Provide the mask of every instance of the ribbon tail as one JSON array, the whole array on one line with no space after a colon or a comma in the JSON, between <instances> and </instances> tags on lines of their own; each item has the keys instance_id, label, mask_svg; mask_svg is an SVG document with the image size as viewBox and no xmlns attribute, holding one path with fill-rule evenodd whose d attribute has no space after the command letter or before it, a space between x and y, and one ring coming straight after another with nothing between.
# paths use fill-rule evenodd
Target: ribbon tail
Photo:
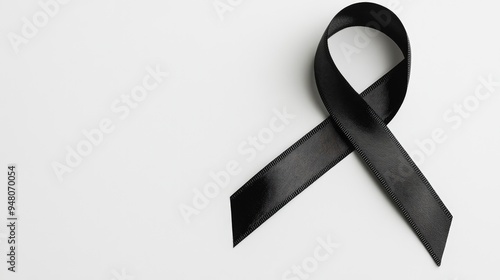
<instances>
[{"instance_id":1,"label":"ribbon tail","mask_svg":"<svg viewBox=\"0 0 500 280\"><path fill-rule=\"evenodd\" d=\"M345 142L335 128L330 118L328 118L289 148L269 164L232 195L230 199L232 220L233 242L235 246L290 201L351 152L354 148Z\"/></svg>"}]
</instances>

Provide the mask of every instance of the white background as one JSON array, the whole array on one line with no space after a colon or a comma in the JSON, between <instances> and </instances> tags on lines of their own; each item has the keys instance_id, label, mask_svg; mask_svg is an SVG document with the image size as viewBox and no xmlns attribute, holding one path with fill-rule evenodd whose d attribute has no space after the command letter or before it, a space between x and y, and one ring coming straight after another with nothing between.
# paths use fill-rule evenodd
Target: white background
<instances>
[{"instance_id":1,"label":"white background","mask_svg":"<svg viewBox=\"0 0 500 280\"><path fill-rule=\"evenodd\" d=\"M500 39L498 33L498 1L375 1L393 8L404 23L412 44L412 70L407 98L389 127L408 151L420 151L416 142L429 138L435 129L442 129L447 137L418 164L454 216L442 266L437 268L423 246L356 155L352 153L233 249L229 196L270 161L327 117L316 90L312 70L314 53L322 33L333 16L352 1L231 1L232 9L220 15L210 0L180 1L126 0L74 1L59 6L60 10L16 51L9 38L14 33L22 37L23 16L33 23L33 15L43 10L37 0L0 1L0 165L1 178L0 279L116 279L283 279L289 269L313 258L318 238L330 238L340 246L308 274L309 279L498 279L500 255L499 149L500 87L457 124L442 118L454 105L473 100L481 77L500 80ZM8 163L18 164L18 273L6 271L6 172ZM60 182L53 169L54 161L65 165L66 149L86 140L81 131L94 129L107 117L116 128ZM240 171L216 197L187 223L178 209L182 206L193 206L194 192L212 181L210 171L220 172L232 160L239 163ZM123 120L109 108L114 101L127 94L148 75L146 68L158 66L170 75ZM285 109L296 117L250 160L237 147L269 126L275 110Z\"/></svg>"}]
</instances>

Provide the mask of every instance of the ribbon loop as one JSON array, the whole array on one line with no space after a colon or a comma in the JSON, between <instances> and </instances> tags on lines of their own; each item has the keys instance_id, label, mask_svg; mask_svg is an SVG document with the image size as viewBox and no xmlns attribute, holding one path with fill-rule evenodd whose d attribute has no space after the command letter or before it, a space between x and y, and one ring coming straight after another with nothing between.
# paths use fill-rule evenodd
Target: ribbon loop
<instances>
[{"instance_id":1,"label":"ribbon loop","mask_svg":"<svg viewBox=\"0 0 500 280\"><path fill-rule=\"evenodd\" d=\"M406 93L410 71L410 46L404 26L394 13L382 6L370 3L358 3L345 8L334 17L325 32L319 44L315 58L314 68L317 85L321 98L331 116L324 121L268 165L235 193L231 197L231 204L234 246L238 243L286 204L352 151L356 150L406 219L436 263L440 265L451 222L452 216L424 176L399 143L386 125L395 115L401 105ZM330 55L327 39L339 31L350 26L364 26L378 30L391 38L405 55L403 60L394 68L360 94L355 91L339 71Z\"/></svg>"}]
</instances>

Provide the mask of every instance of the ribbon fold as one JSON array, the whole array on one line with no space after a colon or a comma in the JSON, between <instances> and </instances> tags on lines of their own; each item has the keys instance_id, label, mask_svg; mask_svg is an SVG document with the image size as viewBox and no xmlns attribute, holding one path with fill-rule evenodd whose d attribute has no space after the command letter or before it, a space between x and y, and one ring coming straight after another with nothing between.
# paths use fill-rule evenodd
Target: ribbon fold
<instances>
[{"instance_id":1,"label":"ribbon fold","mask_svg":"<svg viewBox=\"0 0 500 280\"><path fill-rule=\"evenodd\" d=\"M232 219L233 241L234 247L285 205L326 172L353 151L358 153L398 208L438 266L440 265L452 219L451 214L418 168L388 128L386 124L393 118L399 109L405 96L408 84L410 71L410 47L405 28L397 16L385 7L372 3L357 3L344 8L331 21L319 43L314 62L314 69L317 87L322 100L330 116L271 162L230 197ZM330 55L327 40L338 31L351 26L361 26L373 28L383 33L393 40L405 56L401 62L360 94L355 91L341 74Z\"/></svg>"}]
</instances>

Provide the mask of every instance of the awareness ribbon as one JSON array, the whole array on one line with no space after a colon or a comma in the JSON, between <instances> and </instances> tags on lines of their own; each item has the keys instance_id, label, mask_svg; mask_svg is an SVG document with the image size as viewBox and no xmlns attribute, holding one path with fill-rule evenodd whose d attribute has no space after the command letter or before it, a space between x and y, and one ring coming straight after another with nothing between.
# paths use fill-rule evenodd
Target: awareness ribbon
<instances>
[{"instance_id":1,"label":"awareness ribbon","mask_svg":"<svg viewBox=\"0 0 500 280\"><path fill-rule=\"evenodd\" d=\"M230 197L232 220L233 242L235 246L296 196L350 153L355 150L373 173L421 241L435 262L439 266L441 261L452 220L451 214L418 168L388 128L386 124L394 117L401 105L406 93L410 71L410 47L405 28L396 15L385 7L372 3L356 3L341 10L330 23L321 39L315 56L314 67L316 82L321 98L330 116L266 166ZM404 55L404 59L391 70L361 93L357 93L340 73L330 54L327 39L341 30L353 26L367 27L380 31L392 39Z\"/></svg>"}]
</instances>

